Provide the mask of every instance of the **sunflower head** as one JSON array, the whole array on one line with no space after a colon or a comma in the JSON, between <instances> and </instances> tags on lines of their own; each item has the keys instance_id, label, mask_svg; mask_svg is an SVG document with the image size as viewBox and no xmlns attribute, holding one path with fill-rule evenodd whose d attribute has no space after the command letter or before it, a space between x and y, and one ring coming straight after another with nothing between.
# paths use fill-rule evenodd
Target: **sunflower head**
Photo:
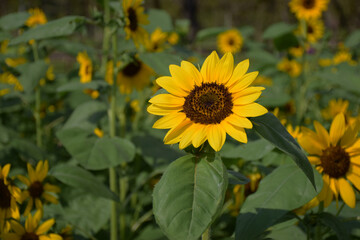
<instances>
[{"instance_id":1,"label":"sunflower head","mask_svg":"<svg viewBox=\"0 0 360 240\"><path fill-rule=\"evenodd\" d=\"M37 8L33 8L28 11L29 12L30 16L27 20L25 24L25 25L29 27L33 27L39 25L41 25L47 23L47 19L45 14L41 9Z\"/></svg>"},{"instance_id":2,"label":"sunflower head","mask_svg":"<svg viewBox=\"0 0 360 240\"><path fill-rule=\"evenodd\" d=\"M160 52L164 50L164 43L166 42L167 38L167 33L163 32L160 27L156 28L154 32L150 35L150 39L147 39L145 42L146 49L151 52Z\"/></svg>"},{"instance_id":3,"label":"sunflower head","mask_svg":"<svg viewBox=\"0 0 360 240\"><path fill-rule=\"evenodd\" d=\"M290 76L295 78L296 77L297 77L301 74L302 68L301 64L295 60L290 60L286 58L284 58L278 63L277 68L279 70L286 73Z\"/></svg>"},{"instance_id":4,"label":"sunflower head","mask_svg":"<svg viewBox=\"0 0 360 240\"><path fill-rule=\"evenodd\" d=\"M322 20L320 19L308 19L310 20L306 21L306 30L304 31L303 28L302 24L299 24L298 31L297 29L296 34L300 35L303 32L307 32L306 33L306 38L307 42L311 43L315 43L324 36L324 24Z\"/></svg>"},{"instance_id":5,"label":"sunflower head","mask_svg":"<svg viewBox=\"0 0 360 240\"><path fill-rule=\"evenodd\" d=\"M93 69L92 62L87 53L85 52L79 52L77 56L77 60L80 65L79 74L80 78L80 82L83 83L91 82L92 78L92 73Z\"/></svg>"},{"instance_id":6,"label":"sunflower head","mask_svg":"<svg viewBox=\"0 0 360 240\"><path fill-rule=\"evenodd\" d=\"M163 94L159 94L148 100L151 104L147 109L150 114L164 116L154 123L153 127L160 129L170 129L164 138L165 144L173 144L178 143L181 150L192 144L196 148L203 144L206 140L215 151L219 151L222 147L228 134L233 138L241 142L246 143L247 139L245 128L252 129L252 122L246 117L255 117L265 114L267 111L264 107L254 102L261 94L263 87L248 87L258 75L258 72L246 73L249 67L249 61L245 60L241 62L234 68L234 62L232 53L227 53L220 60L215 50L205 61L200 71L192 64L186 61L181 61L181 66L173 65L169 66L171 77L160 77L155 82L169 93Z\"/></svg>"},{"instance_id":7,"label":"sunflower head","mask_svg":"<svg viewBox=\"0 0 360 240\"><path fill-rule=\"evenodd\" d=\"M328 107L326 108L321 111L322 117L326 120L330 120L334 118L337 114L342 113L346 115L344 116L350 115L348 111L349 101L341 99L331 99L328 104Z\"/></svg>"},{"instance_id":8,"label":"sunflower head","mask_svg":"<svg viewBox=\"0 0 360 240\"><path fill-rule=\"evenodd\" d=\"M240 32L236 29L232 29L227 31L226 31L223 33L219 34L218 38L217 39L217 44L220 51L220 52L224 53L228 52L235 53L240 51L243 45L243 38Z\"/></svg>"},{"instance_id":9,"label":"sunflower head","mask_svg":"<svg viewBox=\"0 0 360 240\"><path fill-rule=\"evenodd\" d=\"M322 14L322 12L326 10L328 5L329 0L291 0L289 3L290 10L295 14L298 19L303 19L307 20L311 19L315 19L319 18Z\"/></svg>"}]
</instances>

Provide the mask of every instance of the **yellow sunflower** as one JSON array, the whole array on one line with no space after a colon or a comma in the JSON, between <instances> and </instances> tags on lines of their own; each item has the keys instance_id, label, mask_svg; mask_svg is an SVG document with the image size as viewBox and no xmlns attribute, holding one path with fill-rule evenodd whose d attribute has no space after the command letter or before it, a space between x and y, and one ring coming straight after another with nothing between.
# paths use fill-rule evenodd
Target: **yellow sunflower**
<instances>
[{"instance_id":1,"label":"yellow sunflower","mask_svg":"<svg viewBox=\"0 0 360 240\"><path fill-rule=\"evenodd\" d=\"M174 45L176 45L177 44L179 40L179 36L178 33L174 32L170 33L169 34L167 40L169 44Z\"/></svg>"},{"instance_id":2,"label":"yellow sunflower","mask_svg":"<svg viewBox=\"0 0 360 240\"><path fill-rule=\"evenodd\" d=\"M79 72L80 80L81 83L86 83L91 82L92 78L92 73L93 69L92 62L87 53L85 52L79 52L77 56L77 61L79 62L80 66Z\"/></svg>"},{"instance_id":3,"label":"yellow sunflower","mask_svg":"<svg viewBox=\"0 0 360 240\"><path fill-rule=\"evenodd\" d=\"M240 32L236 29L233 29L226 31L218 35L217 40L217 44L218 48L223 54L228 52L235 53L240 51L243 45L243 38Z\"/></svg>"},{"instance_id":4,"label":"yellow sunflower","mask_svg":"<svg viewBox=\"0 0 360 240\"><path fill-rule=\"evenodd\" d=\"M352 59L352 56L348 49L343 49L339 51L338 51L333 58L333 64L336 65L346 62L350 65L354 66L358 63Z\"/></svg>"},{"instance_id":5,"label":"yellow sunflower","mask_svg":"<svg viewBox=\"0 0 360 240\"><path fill-rule=\"evenodd\" d=\"M298 19L304 19L306 20L318 18L322 15L322 12L326 10L328 5L329 0L291 0L289 3L290 10L295 14Z\"/></svg>"},{"instance_id":6,"label":"yellow sunflower","mask_svg":"<svg viewBox=\"0 0 360 240\"><path fill-rule=\"evenodd\" d=\"M360 191L360 138L357 138L360 127L360 120L351 125L346 126L344 113L340 113L333 119L329 132L317 121L314 122L315 132L302 126L302 136L298 140L300 144L310 155L308 158L311 163L315 165L317 170L323 175L323 180L326 185L330 189L332 194L328 195L324 201L327 202L332 200L334 195L337 201L339 193L343 200L349 207L354 208L356 203L355 193L350 183Z\"/></svg>"},{"instance_id":7,"label":"yellow sunflower","mask_svg":"<svg viewBox=\"0 0 360 240\"><path fill-rule=\"evenodd\" d=\"M322 116L325 120L329 120L334 118L337 114L341 113L345 114L346 118L349 114L348 111L349 101L341 99L331 99L328 104L328 107L322 110L321 112Z\"/></svg>"},{"instance_id":8,"label":"yellow sunflower","mask_svg":"<svg viewBox=\"0 0 360 240\"><path fill-rule=\"evenodd\" d=\"M7 164L2 167L0 165L0 223L0 236L10 230L10 225L8 221L10 219L20 219L20 215L19 210L17 203L20 198L20 190L16 187L11 185L8 179L8 175L10 170L11 164Z\"/></svg>"},{"instance_id":9,"label":"yellow sunflower","mask_svg":"<svg viewBox=\"0 0 360 240\"><path fill-rule=\"evenodd\" d=\"M293 124L288 123L290 124L287 124L286 129L294 139L296 139L301 136L300 128L301 127L297 126L295 128L291 125Z\"/></svg>"},{"instance_id":10,"label":"yellow sunflower","mask_svg":"<svg viewBox=\"0 0 360 240\"><path fill-rule=\"evenodd\" d=\"M170 94L159 94L153 97L148 101L152 104L147 109L150 114L164 116L155 122L153 127L160 129L170 129L164 139L165 144L174 144L179 142L179 148L183 149L192 144L196 149L207 140L212 148L216 151L221 150L226 138L226 133L240 142L247 143L247 137L245 128L250 129L253 127L252 122L246 117L254 117L264 115L268 110L259 104L254 102L261 94L263 87L249 87L259 73L257 72L246 73L249 67L249 61L245 60L241 62L234 68L234 61L232 53L226 53L220 60L215 50L206 59L200 71L192 64L186 61L182 61L181 66L171 65L169 66L171 77L161 77L156 80L157 84L166 90Z\"/></svg>"},{"instance_id":11,"label":"yellow sunflower","mask_svg":"<svg viewBox=\"0 0 360 240\"><path fill-rule=\"evenodd\" d=\"M279 62L277 66L278 70L279 70L286 73L290 76L293 77L297 77L301 74L302 68L301 64L295 60L290 60L286 58L285 58Z\"/></svg>"},{"instance_id":12,"label":"yellow sunflower","mask_svg":"<svg viewBox=\"0 0 360 240\"><path fill-rule=\"evenodd\" d=\"M132 38L135 44L136 45L143 44L146 39L148 38L148 34L145 29L141 26L149 23L148 19L146 14L144 14L144 7L141 6L142 0L124 0L123 3L124 15L125 13L126 21L125 30L127 39Z\"/></svg>"},{"instance_id":13,"label":"yellow sunflower","mask_svg":"<svg viewBox=\"0 0 360 240\"><path fill-rule=\"evenodd\" d=\"M152 52L160 52L164 50L164 43L166 42L167 38L167 33L164 32L160 29L162 28L156 28L154 32L151 34L149 39L146 39L145 44L147 51Z\"/></svg>"},{"instance_id":14,"label":"yellow sunflower","mask_svg":"<svg viewBox=\"0 0 360 240\"><path fill-rule=\"evenodd\" d=\"M150 83L150 77L154 74L152 69L148 66L139 60L138 59L134 59L133 61L129 63L124 67L122 68L121 63L119 67L123 69L117 73L117 83L119 87L120 92L123 93L129 94L131 93L133 89L135 89L139 91L141 90Z\"/></svg>"},{"instance_id":15,"label":"yellow sunflower","mask_svg":"<svg viewBox=\"0 0 360 240\"><path fill-rule=\"evenodd\" d=\"M315 43L324 36L324 24L322 20L320 19L311 19L307 21L306 22L306 38L309 43ZM303 32L301 24L300 23L297 33L299 34L302 32Z\"/></svg>"},{"instance_id":16,"label":"yellow sunflower","mask_svg":"<svg viewBox=\"0 0 360 240\"><path fill-rule=\"evenodd\" d=\"M19 65L21 65L27 62L27 59L23 57L19 57L17 58L6 58L5 61L6 64L11 67L15 67Z\"/></svg>"},{"instance_id":17,"label":"yellow sunflower","mask_svg":"<svg viewBox=\"0 0 360 240\"><path fill-rule=\"evenodd\" d=\"M37 8L33 8L28 11L30 15L25 24L25 25L29 27L33 27L37 25L41 25L47 23L47 19L45 14L41 9Z\"/></svg>"},{"instance_id":18,"label":"yellow sunflower","mask_svg":"<svg viewBox=\"0 0 360 240\"><path fill-rule=\"evenodd\" d=\"M50 219L44 222L40 225L39 225L42 215L42 213L39 209L32 217L31 213L27 218L25 222L25 227L15 220L11 220L10 225L11 223L11 228L15 233L8 233L4 234L3 239L6 240L60 240L64 239L59 235L55 234L46 234L53 225L54 225L55 221L54 219Z\"/></svg>"},{"instance_id":19,"label":"yellow sunflower","mask_svg":"<svg viewBox=\"0 0 360 240\"><path fill-rule=\"evenodd\" d=\"M35 202L36 209L41 210L43 205L42 201L49 202L54 204L58 204L58 199L53 195L49 192L56 193L60 193L60 188L54 185L47 183L43 183L47 175L49 166L47 160L44 161L39 161L35 170L28 162L27 166L29 178L21 175L18 176L18 179L26 185L27 189L22 192L21 197L22 202L29 198L26 208L24 212L24 216L28 215L32 209Z\"/></svg>"}]
</instances>

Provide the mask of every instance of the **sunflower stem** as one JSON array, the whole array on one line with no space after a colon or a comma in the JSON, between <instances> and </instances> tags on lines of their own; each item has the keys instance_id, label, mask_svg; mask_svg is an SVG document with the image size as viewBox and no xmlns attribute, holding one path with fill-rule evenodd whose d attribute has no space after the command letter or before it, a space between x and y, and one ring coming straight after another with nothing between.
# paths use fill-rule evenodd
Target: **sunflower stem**
<instances>
[{"instance_id":1,"label":"sunflower stem","mask_svg":"<svg viewBox=\"0 0 360 240\"><path fill-rule=\"evenodd\" d=\"M108 59L110 45L111 31L110 26L109 28L110 18L110 13L109 0L104 0L104 25L105 23L103 39L102 52L103 52L101 62L100 72L103 73L105 72Z\"/></svg>"},{"instance_id":2,"label":"sunflower stem","mask_svg":"<svg viewBox=\"0 0 360 240\"><path fill-rule=\"evenodd\" d=\"M212 227L209 226L202 235L202 240L210 240L211 238L210 237L210 233L211 229L210 228Z\"/></svg>"},{"instance_id":3,"label":"sunflower stem","mask_svg":"<svg viewBox=\"0 0 360 240\"><path fill-rule=\"evenodd\" d=\"M313 239L317 240L321 240L322 238L322 231L321 231L322 229L320 223L318 222L315 229L315 238ZM319 205L318 212L317 214L319 215L323 212L324 208L324 201L321 201Z\"/></svg>"},{"instance_id":4,"label":"sunflower stem","mask_svg":"<svg viewBox=\"0 0 360 240\"><path fill-rule=\"evenodd\" d=\"M40 112L41 110L41 92L40 85L38 84L35 90L35 105L34 114L36 130L36 144L38 147L42 147L42 135L41 120L41 116ZM37 61L39 61L39 55L37 45L35 39L32 45L32 49L35 63Z\"/></svg>"},{"instance_id":5,"label":"sunflower stem","mask_svg":"<svg viewBox=\"0 0 360 240\"><path fill-rule=\"evenodd\" d=\"M343 202L341 206L337 212L335 216L339 216L339 215L344 207L345 206L345 202Z\"/></svg>"}]
</instances>

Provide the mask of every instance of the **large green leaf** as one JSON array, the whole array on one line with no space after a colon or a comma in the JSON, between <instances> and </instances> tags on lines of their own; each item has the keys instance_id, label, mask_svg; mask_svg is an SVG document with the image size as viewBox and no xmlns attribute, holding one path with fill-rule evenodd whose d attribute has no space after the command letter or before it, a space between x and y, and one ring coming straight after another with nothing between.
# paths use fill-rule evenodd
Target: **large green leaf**
<instances>
[{"instance_id":1,"label":"large green leaf","mask_svg":"<svg viewBox=\"0 0 360 240\"><path fill-rule=\"evenodd\" d=\"M273 39L286 34L290 33L294 30L296 26L294 25L288 24L284 22L281 22L273 24L266 29L263 34L263 39Z\"/></svg>"},{"instance_id":2,"label":"large green leaf","mask_svg":"<svg viewBox=\"0 0 360 240\"><path fill-rule=\"evenodd\" d=\"M150 9L147 14L148 14L148 16L149 24L144 26L145 29L150 33L152 33L156 28L160 28L161 30L165 32L169 32L173 30L173 27L171 18L168 12L164 11L165 10L154 9Z\"/></svg>"},{"instance_id":3,"label":"large green leaf","mask_svg":"<svg viewBox=\"0 0 360 240\"><path fill-rule=\"evenodd\" d=\"M19 78L19 80L23 87L25 92L32 92L39 82L42 77L43 79L46 75L46 72L48 68L48 64L45 63L45 61L37 61L35 62L26 63L21 65L20 65L16 68L20 73L21 74Z\"/></svg>"},{"instance_id":4,"label":"large green leaf","mask_svg":"<svg viewBox=\"0 0 360 240\"><path fill-rule=\"evenodd\" d=\"M322 212L319 217L320 217L320 221L325 225L331 228L336 234L339 240L349 240L351 239L347 228L346 227L346 226L340 219L335 216L331 214L326 212Z\"/></svg>"},{"instance_id":5,"label":"large green leaf","mask_svg":"<svg viewBox=\"0 0 360 240\"><path fill-rule=\"evenodd\" d=\"M11 40L9 45L15 45L21 43L27 42L32 39L37 40L45 39L71 35L75 31L79 24L82 24L85 20L85 18L81 16L67 16L56 20L50 21L47 23L30 29L25 32L21 35Z\"/></svg>"},{"instance_id":6,"label":"large green leaf","mask_svg":"<svg viewBox=\"0 0 360 240\"><path fill-rule=\"evenodd\" d=\"M310 163L299 145L293 137L288 133L286 129L275 116L271 113L267 113L259 117L251 118L252 124L253 122L253 127L259 134L272 143L279 149L284 152L290 155L298 166L305 174L315 187L314 173Z\"/></svg>"},{"instance_id":7,"label":"large green leaf","mask_svg":"<svg viewBox=\"0 0 360 240\"><path fill-rule=\"evenodd\" d=\"M202 41L209 38L214 37L215 37L219 34L227 30L227 28L225 27L212 27L210 28L206 28L199 31L198 32L196 36L196 41Z\"/></svg>"},{"instance_id":8,"label":"large green leaf","mask_svg":"<svg viewBox=\"0 0 360 240\"><path fill-rule=\"evenodd\" d=\"M98 170L116 166L126 162L132 161L135 155L135 146L128 140L118 137L112 138L106 137L100 138L88 131L77 127L60 130L57 134L58 137L65 147L73 157L77 159L79 163L88 169Z\"/></svg>"},{"instance_id":9,"label":"large green leaf","mask_svg":"<svg viewBox=\"0 0 360 240\"><path fill-rule=\"evenodd\" d=\"M24 25L30 14L26 12L18 12L16 13L12 13L4 16L0 18L0 28L6 30L13 30L18 28Z\"/></svg>"},{"instance_id":10,"label":"large green leaf","mask_svg":"<svg viewBox=\"0 0 360 240\"><path fill-rule=\"evenodd\" d=\"M72 81L60 86L57 90L59 92L66 92L77 91L87 89L97 89L102 86L108 86L108 83L103 80L94 80L88 83L81 83L81 82L77 80L78 81Z\"/></svg>"},{"instance_id":11,"label":"large green leaf","mask_svg":"<svg viewBox=\"0 0 360 240\"><path fill-rule=\"evenodd\" d=\"M155 187L153 195L153 210L157 222L170 240L193 240L198 239L201 235L210 225L220 213L223 203L228 181L226 170L219 155L213 156L206 155L199 157L188 155L174 161L166 170L160 181Z\"/></svg>"},{"instance_id":12,"label":"large green leaf","mask_svg":"<svg viewBox=\"0 0 360 240\"><path fill-rule=\"evenodd\" d=\"M110 191L110 189L98 180L93 174L88 171L77 166L61 164L51 169L51 175L53 176L63 183L76 188L80 188L85 190L97 196L110 199L117 201L118 197L114 193Z\"/></svg>"},{"instance_id":13,"label":"large green leaf","mask_svg":"<svg viewBox=\"0 0 360 240\"><path fill-rule=\"evenodd\" d=\"M266 140L264 139L260 139L247 143L248 144L243 144L231 150L227 151L220 152L222 157L229 158L242 158L246 160L256 160L260 159L268 153L274 149L274 146ZM258 150L261 149L261 151Z\"/></svg>"},{"instance_id":14,"label":"large green leaf","mask_svg":"<svg viewBox=\"0 0 360 240\"><path fill-rule=\"evenodd\" d=\"M347 47L351 48L355 47L360 44L360 30L355 30L357 31L352 32L347 38L344 43Z\"/></svg>"},{"instance_id":15,"label":"large green leaf","mask_svg":"<svg viewBox=\"0 0 360 240\"><path fill-rule=\"evenodd\" d=\"M239 215L237 219L236 232L236 239L253 239L259 235L289 211L300 207L316 196L317 194L311 183L301 170L294 164L280 166L267 176L260 182L258 190L247 198L242 207ZM316 171L315 178L316 189L322 190L322 179L320 174Z\"/></svg>"},{"instance_id":16,"label":"large green leaf","mask_svg":"<svg viewBox=\"0 0 360 240\"><path fill-rule=\"evenodd\" d=\"M181 61L180 57L171 54L165 53L159 52L161 53L144 53L140 54L140 58L143 62L149 66L159 75L164 75L166 76L170 75L169 69L169 65L171 64L175 64L179 65Z\"/></svg>"}]
</instances>

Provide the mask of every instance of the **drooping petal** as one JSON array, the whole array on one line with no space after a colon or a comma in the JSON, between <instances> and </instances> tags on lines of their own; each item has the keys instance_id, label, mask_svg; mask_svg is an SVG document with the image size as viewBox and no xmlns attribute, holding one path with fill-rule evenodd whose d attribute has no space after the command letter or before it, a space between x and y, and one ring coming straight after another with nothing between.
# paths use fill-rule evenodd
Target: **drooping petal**
<instances>
[{"instance_id":1,"label":"drooping petal","mask_svg":"<svg viewBox=\"0 0 360 240\"><path fill-rule=\"evenodd\" d=\"M180 67L176 65L170 65L169 68L173 80L177 82L180 87L187 92L190 92L194 87L195 83L193 77L186 71L185 71Z\"/></svg>"},{"instance_id":2,"label":"drooping petal","mask_svg":"<svg viewBox=\"0 0 360 240\"><path fill-rule=\"evenodd\" d=\"M220 150L225 142L226 138L226 132L219 123L215 125L209 125L208 130L207 128L208 134L208 141L211 147L216 151L220 151Z\"/></svg>"},{"instance_id":3,"label":"drooping petal","mask_svg":"<svg viewBox=\"0 0 360 240\"><path fill-rule=\"evenodd\" d=\"M334 146L338 143L340 139L344 134L346 126L345 122L345 118L343 113L339 113L341 114L336 115L332 122L331 126L330 127L330 141L333 146Z\"/></svg>"},{"instance_id":4,"label":"drooping petal","mask_svg":"<svg viewBox=\"0 0 360 240\"><path fill-rule=\"evenodd\" d=\"M154 123L153 128L160 129L166 129L173 128L180 124L186 117L186 115L182 112L176 112L178 113L173 113L165 116L161 118Z\"/></svg>"},{"instance_id":5,"label":"drooping petal","mask_svg":"<svg viewBox=\"0 0 360 240\"><path fill-rule=\"evenodd\" d=\"M232 114L223 121L225 121L235 126L243 128L251 129L253 126L252 122L248 119L244 117L242 117L236 114Z\"/></svg>"},{"instance_id":6,"label":"drooping petal","mask_svg":"<svg viewBox=\"0 0 360 240\"><path fill-rule=\"evenodd\" d=\"M238 115L244 117L255 117L260 116L268 112L268 110L264 107L261 105L257 103L252 103L247 105L235 106L233 108L233 112Z\"/></svg>"},{"instance_id":7,"label":"drooping petal","mask_svg":"<svg viewBox=\"0 0 360 240\"><path fill-rule=\"evenodd\" d=\"M188 127L182 136L182 137L179 143L179 149L183 149L189 146L192 142L193 134L197 131L199 127L198 124L193 124L189 127Z\"/></svg>"},{"instance_id":8,"label":"drooping petal","mask_svg":"<svg viewBox=\"0 0 360 240\"><path fill-rule=\"evenodd\" d=\"M233 138L238 141L243 143L247 143L247 136L245 131L244 128L235 126L231 124L224 122L221 123L227 134L228 134Z\"/></svg>"},{"instance_id":9,"label":"drooping petal","mask_svg":"<svg viewBox=\"0 0 360 240\"><path fill-rule=\"evenodd\" d=\"M55 193L59 193L61 190L59 187L48 183L45 183L43 187L45 191L53 192Z\"/></svg>"},{"instance_id":10,"label":"drooping petal","mask_svg":"<svg viewBox=\"0 0 360 240\"><path fill-rule=\"evenodd\" d=\"M321 141L322 144L324 149L330 146L330 139L329 134L325 128L317 121L314 121L314 126L320 141Z\"/></svg>"},{"instance_id":11,"label":"drooping petal","mask_svg":"<svg viewBox=\"0 0 360 240\"><path fill-rule=\"evenodd\" d=\"M178 112L184 108L181 106L174 106L176 107L170 106L169 107L154 105L156 104L151 104L147 109L148 112L155 115L161 115L159 116L167 115L169 114Z\"/></svg>"},{"instance_id":12,"label":"drooping petal","mask_svg":"<svg viewBox=\"0 0 360 240\"><path fill-rule=\"evenodd\" d=\"M339 184L340 192L341 197L343 200L349 207L354 208L355 208L356 201L355 194L353 189L346 179L342 178L339 178L338 180Z\"/></svg>"},{"instance_id":13,"label":"drooping petal","mask_svg":"<svg viewBox=\"0 0 360 240\"><path fill-rule=\"evenodd\" d=\"M165 77L160 77L156 79L156 83L161 87L168 91L170 93L176 96L180 97L184 97L188 95L188 92L181 88L179 84L171 77L163 76Z\"/></svg>"},{"instance_id":14,"label":"drooping petal","mask_svg":"<svg viewBox=\"0 0 360 240\"><path fill-rule=\"evenodd\" d=\"M305 151L312 155L316 155L321 156L322 154L323 147L318 138L317 134L311 130L305 127L301 127L301 132L302 132L301 136L298 137L298 141L302 148L306 150Z\"/></svg>"},{"instance_id":15,"label":"drooping petal","mask_svg":"<svg viewBox=\"0 0 360 240\"><path fill-rule=\"evenodd\" d=\"M201 85L203 81L202 76L197 68L191 63L187 61L182 61L181 64L181 68L183 69L191 75L196 85L200 86Z\"/></svg>"},{"instance_id":16,"label":"drooping petal","mask_svg":"<svg viewBox=\"0 0 360 240\"><path fill-rule=\"evenodd\" d=\"M360 175L354 174L356 173L349 172L346 174L346 178L350 181L351 181L354 186L359 190L360 190Z\"/></svg>"},{"instance_id":17,"label":"drooping petal","mask_svg":"<svg viewBox=\"0 0 360 240\"><path fill-rule=\"evenodd\" d=\"M230 87L229 90L232 93L236 93L244 89L250 85L256 78L257 77L259 72L255 71L257 72L253 72L245 74L241 79Z\"/></svg>"},{"instance_id":18,"label":"drooping petal","mask_svg":"<svg viewBox=\"0 0 360 240\"><path fill-rule=\"evenodd\" d=\"M234 66L234 62L233 55L229 52L228 52L221 58L216 67L215 71L218 75L215 80L216 80L217 83L222 84L226 84L232 75L233 74Z\"/></svg>"},{"instance_id":19,"label":"drooping petal","mask_svg":"<svg viewBox=\"0 0 360 240\"><path fill-rule=\"evenodd\" d=\"M207 125L197 124L194 125L199 125L198 129L197 130L194 134L193 136L193 140L192 142L194 147L197 148L206 141L207 137Z\"/></svg>"},{"instance_id":20,"label":"drooping petal","mask_svg":"<svg viewBox=\"0 0 360 240\"><path fill-rule=\"evenodd\" d=\"M150 99L149 102L160 106L183 106L184 102L185 102L185 98L181 97L178 97L171 94L158 94Z\"/></svg>"},{"instance_id":21,"label":"drooping petal","mask_svg":"<svg viewBox=\"0 0 360 240\"><path fill-rule=\"evenodd\" d=\"M54 219L50 219L46 221L40 225L36 231L36 234L40 235L45 233L55 224L55 220Z\"/></svg>"},{"instance_id":22,"label":"drooping petal","mask_svg":"<svg viewBox=\"0 0 360 240\"><path fill-rule=\"evenodd\" d=\"M228 87L230 87L236 83L241 80L241 79L245 74L248 70L249 66L249 59L246 59L238 64L235 68L233 73L230 79L227 84Z\"/></svg>"},{"instance_id":23,"label":"drooping petal","mask_svg":"<svg viewBox=\"0 0 360 240\"><path fill-rule=\"evenodd\" d=\"M192 123L193 122L188 119L186 119L177 126L168 131L169 132L165 135L164 140L165 144L174 144L180 141L183 134L187 128L191 126Z\"/></svg>"},{"instance_id":24,"label":"drooping petal","mask_svg":"<svg viewBox=\"0 0 360 240\"><path fill-rule=\"evenodd\" d=\"M17 233L15 234L22 235L25 233L25 230L23 226L18 222L14 220L12 220L10 221L11 229L12 229Z\"/></svg>"},{"instance_id":25,"label":"drooping petal","mask_svg":"<svg viewBox=\"0 0 360 240\"><path fill-rule=\"evenodd\" d=\"M201 68L200 72L203 77L203 82L208 83L215 82L216 78L213 76L218 75L214 73L214 71L218 62L219 62L219 58L216 52L217 51L213 51L205 60Z\"/></svg>"},{"instance_id":26,"label":"drooping petal","mask_svg":"<svg viewBox=\"0 0 360 240\"><path fill-rule=\"evenodd\" d=\"M344 133L343 137L341 139L340 143L343 148L346 148L352 146L357 140L358 131L360 130L360 122L358 119L354 124L348 127L347 128Z\"/></svg>"},{"instance_id":27,"label":"drooping petal","mask_svg":"<svg viewBox=\"0 0 360 240\"><path fill-rule=\"evenodd\" d=\"M308 159L311 164L316 165L320 164L321 162L319 157L315 156L308 156Z\"/></svg>"}]
</instances>

